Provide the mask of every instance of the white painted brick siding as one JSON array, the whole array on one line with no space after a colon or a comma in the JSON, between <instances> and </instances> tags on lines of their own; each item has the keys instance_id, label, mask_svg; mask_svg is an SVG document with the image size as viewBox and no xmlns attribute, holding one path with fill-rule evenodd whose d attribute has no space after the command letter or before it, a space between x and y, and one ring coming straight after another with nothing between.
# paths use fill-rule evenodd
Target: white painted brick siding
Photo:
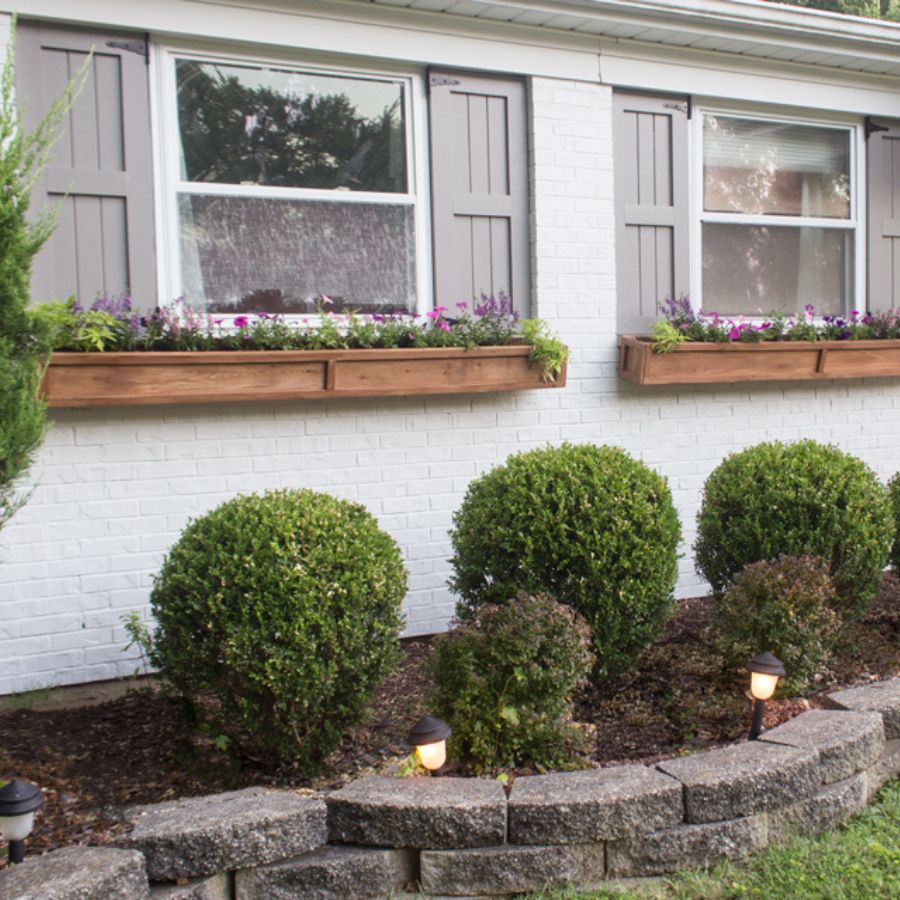
<instances>
[{"instance_id":1,"label":"white painted brick siding","mask_svg":"<svg viewBox=\"0 0 900 900\"><path fill-rule=\"evenodd\" d=\"M364 503L403 547L411 585L405 605L409 635L442 630L455 602L447 588L450 521L471 479L518 451L565 440L620 445L669 478L686 533L678 592L683 597L702 591L689 554L703 481L726 454L764 440L810 437L834 443L864 458L884 479L900 466L900 385L896 380L677 389L632 386L616 378L614 223L610 89L600 85L540 79L532 82L531 148L533 272L536 309L573 349L568 386L564 391L450 397L104 410L60 410L38 459L32 499L0 535L0 693L123 676L135 671L135 655L121 652L126 640L120 617L133 609L145 616L152 575L187 521L238 493L285 487L311 487Z\"/></svg>"}]
</instances>

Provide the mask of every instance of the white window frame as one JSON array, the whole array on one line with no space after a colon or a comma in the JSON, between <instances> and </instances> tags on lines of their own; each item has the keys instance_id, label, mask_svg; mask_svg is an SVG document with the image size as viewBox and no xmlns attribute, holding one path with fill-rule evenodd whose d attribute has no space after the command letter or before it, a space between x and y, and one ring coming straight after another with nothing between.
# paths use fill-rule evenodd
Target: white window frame
<instances>
[{"instance_id":1,"label":"white window frame","mask_svg":"<svg viewBox=\"0 0 900 900\"><path fill-rule=\"evenodd\" d=\"M832 228L853 232L853 308L863 310L867 307L866 286L866 244L864 202L865 173L864 168L865 150L863 124L860 118L837 115L833 117L811 117L792 110L788 112L747 106L723 105L712 102L695 103L692 116L690 147L691 244L693 248L691 264L691 296L693 308L698 311L704 308L702 292L702 262L703 258L702 227L704 223L763 225L772 227L803 226ZM704 211L703 142L703 115L723 116L765 122L783 123L822 128L846 130L849 134L850 215L848 219L774 215L755 215ZM748 320L761 317L749 311L743 315ZM841 315L851 312L849 307L842 310Z\"/></svg>"},{"instance_id":2,"label":"white window frame","mask_svg":"<svg viewBox=\"0 0 900 900\"><path fill-rule=\"evenodd\" d=\"M254 53L218 48L210 50L178 42L152 45L153 89L151 99L151 116L155 136L154 158L157 205L158 286L161 306L179 306L183 297L178 208L178 195L184 193L287 199L309 199L325 202L407 205L414 209L416 313L426 313L433 305L430 192L428 176L427 101L424 73L417 67L384 65L373 66L335 58L324 61L313 54L298 59L296 54ZM406 121L406 193L385 193L268 186L238 185L184 181L180 176L180 140L175 59L185 59L228 65L276 68L284 71L400 82L402 88ZM286 319L302 321L309 318L309 314L287 314Z\"/></svg>"}]
</instances>

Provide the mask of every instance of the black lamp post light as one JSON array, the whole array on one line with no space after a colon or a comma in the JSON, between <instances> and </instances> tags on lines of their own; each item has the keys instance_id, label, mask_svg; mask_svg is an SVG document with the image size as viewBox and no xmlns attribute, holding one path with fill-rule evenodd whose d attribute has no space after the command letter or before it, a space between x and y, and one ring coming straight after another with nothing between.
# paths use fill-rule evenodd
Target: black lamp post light
<instances>
[{"instance_id":1,"label":"black lamp post light","mask_svg":"<svg viewBox=\"0 0 900 900\"><path fill-rule=\"evenodd\" d=\"M757 739L763 731L763 723L766 700L770 699L776 690L779 678L787 674L783 665L771 652L764 652L751 659L746 668L751 674L750 692L754 701L752 722L749 737L750 741Z\"/></svg>"},{"instance_id":2,"label":"black lamp post light","mask_svg":"<svg viewBox=\"0 0 900 900\"><path fill-rule=\"evenodd\" d=\"M425 715L414 725L407 738L407 743L415 747L416 753L420 764L435 776L443 775L441 770L446 761L446 740L452 735L452 730L445 722L429 715Z\"/></svg>"},{"instance_id":3,"label":"black lamp post light","mask_svg":"<svg viewBox=\"0 0 900 900\"><path fill-rule=\"evenodd\" d=\"M43 793L35 784L19 779L14 779L0 788L0 834L9 844L9 862L13 865L22 863L25 855L25 840L33 829L34 813L44 805Z\"/></svg>"}]
</instances>

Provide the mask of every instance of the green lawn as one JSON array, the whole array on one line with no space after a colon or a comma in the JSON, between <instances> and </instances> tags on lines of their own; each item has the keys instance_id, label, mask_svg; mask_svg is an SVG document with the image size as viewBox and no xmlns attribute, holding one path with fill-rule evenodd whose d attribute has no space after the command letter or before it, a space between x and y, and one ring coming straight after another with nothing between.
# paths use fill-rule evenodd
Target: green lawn
<instances>
[{"instance_id":1,"label":"green lawn","mask_svg":"<svg viewBox=\"0 0 900 900\"><path fill-rule=\"evenodd\" d=\"M682 873L667 879L633 888L616 890L543 892L529 895L528 900L614 900L725 900L729 898L762 898L773 900L887 900L900 897L900 781L894 781L882 790L876 803L835 831L811 839L798 836L755 855L748 862L722 864L709 871Z\"/></svg>"}]
</instances>

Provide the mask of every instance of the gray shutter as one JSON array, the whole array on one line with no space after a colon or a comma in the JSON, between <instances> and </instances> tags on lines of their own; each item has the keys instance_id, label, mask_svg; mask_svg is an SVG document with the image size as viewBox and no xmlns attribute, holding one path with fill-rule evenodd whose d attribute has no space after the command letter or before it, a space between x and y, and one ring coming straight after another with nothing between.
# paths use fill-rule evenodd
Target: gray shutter
<instances>
[{"instance_id":1,"label":"gray shutter","mask_svg":"<svg viewBox=\"0 0 900 900\"><path fill-rule=\"evenodd\" d=\"M471 299L482 293L508 292L518 312L527 316L530 305L530 255L528 225L527 116L525 83L518 79L435 71L429 72L433 235L433 253L436 303L448 306Z\"/></svg>"},{"instance_id":2,"label":"gray shutter","mask_svg":"<svg viewBox=\"0 0 900 900\"><path fill-rule=\"evenodd\" d=\"M614 96L614 168L616 219L618 331L622 333L646 332L658 315L658 306L666 298L689 293L690 280L688 126L688 104L685 98L642 95L616 92Z\"/></svg>"},{"instance_id":3,"label":"gray shutter","mask_svg":"<svg viewBox=\"0 0 900 900\"><path fill-rule=\"evenodd\" d=\"M868 287L867 308L874 312L900 306L900 121L878 119L875 125L885 127L887 131L873 131L867 139L868 251Z\"/></svg>"},{"instance_id":4,"label":"gray shutter","mask_svg":"<svg viewBox=\"0 0 900 900\"><path fill-rule=\"evenodd\" d=\"M129 292L139 307L152 308L157 304L148 67L142 51L143 35L96 33L21 23L17 28L17 95L24 108L25 127L34 127L89 52L94 52L89 79L65 121L63 134L55 146L50 164L32 194L32 208L60 204L57 228L34 262L32 294L35 300L63 299L73 293L86 305L100 294L113 296Z\"/></svg>"}]
</instances>

